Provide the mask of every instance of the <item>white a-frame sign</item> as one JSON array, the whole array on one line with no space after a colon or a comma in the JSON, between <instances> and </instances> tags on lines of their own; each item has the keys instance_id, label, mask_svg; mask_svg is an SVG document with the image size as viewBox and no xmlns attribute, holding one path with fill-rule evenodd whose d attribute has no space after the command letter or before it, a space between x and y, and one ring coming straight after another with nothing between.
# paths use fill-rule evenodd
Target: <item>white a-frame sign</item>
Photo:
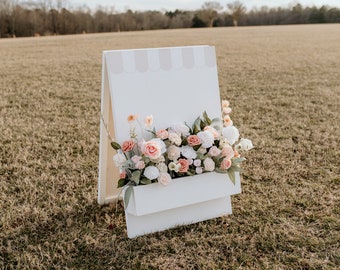
<instances>
[{"instance_id":1,"label":"white a-frame sign","mask_svg":"<svg viewBox=\"0 0 340 270\"><path fill-rule=\"evenodd\" d=\"M98 201L100 205L116 200L120 190L116 189L119 172L111 159L115 153L111 146L108 131L117 143L121 143L129 138L130 126L126 118L132 114L138 114L141 120L149 115L153 115L155 129L166 128L175 123L186 122L191 125L197 117L205 111L212 118L221 117L221 109L215 52L215 48L210 46L180 47L107 51L103 52L101 111L102 117L100 135L99 177L98 186ZM236 178L236 185L232 184L227 174L205 173L196 179L203 179L202 185L195 181L195 176L180 178L175 180L184 184L181 190L185 189L185 183L190 186L190 192L180 192L174 187L154 187L155 198L161 202L152 203L152 195L144 197L136 189L126 210L126 218L129 237L166 229L178 225L191 223L231 213L230 195L236 194L241 191L239 174ZM226 184L223 189L218 183L214 186L213 179L222 179ZM171 190L175 191L177 198L172 197ZM136 202L139 197L145 204Z\"/></svg>"}]
</instances>

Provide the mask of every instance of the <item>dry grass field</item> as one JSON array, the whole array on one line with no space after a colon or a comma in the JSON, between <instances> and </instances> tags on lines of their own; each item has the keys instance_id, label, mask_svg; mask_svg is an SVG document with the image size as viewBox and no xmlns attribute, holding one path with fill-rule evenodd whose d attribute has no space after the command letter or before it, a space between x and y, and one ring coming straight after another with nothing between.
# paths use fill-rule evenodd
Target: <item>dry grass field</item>
<instances>
[{"instance_id":1,"label":"dry grass field","mask_svg":"<svg viewBox=\"0 0 340 270\"><path fill-rule=\"evenodd\" d=\"M251 27L133 32L0 40L0 162L0 269L340 269L339 169L340 103L340 25L302 25L294 26ZM119 205L117 213L114 205L98 206L97 191L102 50L151 47L193 45L206 44L216 46L221 97L230 100L233 109L232 118L244 137L251 138L257 149L247 154L242 183L243 193L232 197L234 215L232 215L133 239L127 239L123 207Z\"/></svg>"}]
</instances>

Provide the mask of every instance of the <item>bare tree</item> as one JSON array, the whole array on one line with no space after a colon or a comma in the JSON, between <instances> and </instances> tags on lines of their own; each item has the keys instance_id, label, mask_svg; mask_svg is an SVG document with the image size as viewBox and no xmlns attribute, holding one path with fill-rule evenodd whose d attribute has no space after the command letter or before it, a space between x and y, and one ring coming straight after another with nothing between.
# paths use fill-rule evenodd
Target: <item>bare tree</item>
<instances>
[{"instance_id":1,"label":"bare tree","mask_svg":"<svg viewBox=\"0 0 340 270\"><path fill-rule=\"evenodd\" d=\"M215 1L209 1L211 2L206 2L202 5L202 9L199 13L199 15L200 19L206 23L208 27L213 27L214 19L215 21L218 17L218 12L223 9L223 8L219 2Z\"/></svg>"},{"instance_id":2,"label":"bare tree","mask_svg":"<svg viewBox=\"0 0 340 270\"><path fill-rule=\"evenodd\" d=\"M238 26L238 22L240 18L246 11L246 7L239 1L235 1L231 3L228 3L227 6L230 11L231 11L231 15L233 20L233 24L234 26Z\"/></svg>"}]
</instances>

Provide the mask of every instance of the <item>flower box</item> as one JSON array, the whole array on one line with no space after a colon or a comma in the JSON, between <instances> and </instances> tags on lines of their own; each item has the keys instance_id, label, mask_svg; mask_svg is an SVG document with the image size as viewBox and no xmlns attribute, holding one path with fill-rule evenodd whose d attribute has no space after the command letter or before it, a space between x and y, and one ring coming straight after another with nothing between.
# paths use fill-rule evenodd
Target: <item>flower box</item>
<instances>
[{"instance_id":1,"label":"flower box","mask_svg":"<svg viewBox=\"0 0 340 270\"><path fill-rule=\"evenodd\" d=\"M177 226L190 224L226 215L232 213L231 198L230 196L241 192L240 177L239 173L236 173L235 184L231 181L227 174L222 174L213 172L174 179L168 187L157 183L149 185L133 187L133 191L129 202L125 210L128 236L130 238L154 232L161 231Z\"/></svg>"}]
</instances>

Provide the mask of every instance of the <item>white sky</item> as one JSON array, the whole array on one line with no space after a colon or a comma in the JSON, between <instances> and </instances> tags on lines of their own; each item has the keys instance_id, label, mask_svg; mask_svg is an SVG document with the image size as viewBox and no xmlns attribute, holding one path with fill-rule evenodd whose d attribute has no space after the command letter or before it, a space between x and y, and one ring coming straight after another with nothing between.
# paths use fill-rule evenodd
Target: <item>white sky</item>
<instances>
[{"instance_id":1,"label":"white sky","mask_svg":"<svg viewBox=\"0 0 340 270\"><path fill-rule=\"evenodd\" d=\"M173 10L177 9L186 10L193 10L198 9L202 6L204 2L207 2L211 0L98 0L94 1L88 0L66 0L69 6L75 8L85 5L90 8L94 9L99 6L106 7L113 7L117 11L124 11L128 9L134 10L134 11L138 10L142 11L143 10ZM340 0L269 0L239 0L249 9L256 7L260 7L265 5L271 7L286 7L299 3L304 6L318 6L327 5L340 8ZM226 8L226 4L234 1L235 0L223 1L216 1Z\"/></svg>"}]
</instances>

